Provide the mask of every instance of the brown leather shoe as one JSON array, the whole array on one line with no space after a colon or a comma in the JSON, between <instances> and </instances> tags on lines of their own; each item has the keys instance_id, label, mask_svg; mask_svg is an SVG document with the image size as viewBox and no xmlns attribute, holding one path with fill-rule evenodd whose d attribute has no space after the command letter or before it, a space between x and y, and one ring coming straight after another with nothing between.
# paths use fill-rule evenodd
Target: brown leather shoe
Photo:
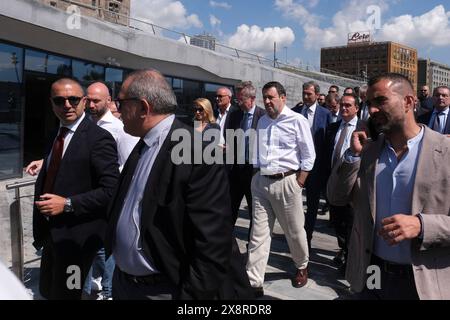
<instances>
[{"instance_id":1,"label":"brown leather shoe","mask_svg":"<svg viewBox=\"0 0 450 320\"><path fill-rule=\"evenodd\" d=\"M291 279L293 287L299 288L302 287L307 284L308 278L308 273L306 268L302 269L298 269L296 275Z\"/></svg>"}]
</instances>

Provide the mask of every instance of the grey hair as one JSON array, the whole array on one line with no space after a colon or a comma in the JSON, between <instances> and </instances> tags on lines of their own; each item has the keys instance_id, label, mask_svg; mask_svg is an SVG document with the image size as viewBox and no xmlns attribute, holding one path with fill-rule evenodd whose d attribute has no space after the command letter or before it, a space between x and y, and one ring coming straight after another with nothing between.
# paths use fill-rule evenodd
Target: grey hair
<instances>
[{"instance_id":1,"label":"grey hair","mask_svg":"<svg viewBox=\"0 0 450 320\"><path fill-rule=\"evenodd\" d=\"M153 112L157 114L171 114L175 112L177 105L176 97L172 89L167 82L164 76L158 71L154 69L150 69L146 70L140 70L132 72L127 78L127 79L131 78L132 80L128 88L127 93L128 97L135 97L147 100L153 107Z\"/></svg>"},{"instance_id":2,"label":"grey hair","mask_svg":"<svg viewBox=\"0 0 450 320\"><path fill-rule=\"evenodd\" d=\"M227 87L221 87L217 89L217 91L221 90L225 90L227 93L227 94L231 99L232 95L233 95L231 90Z\"/></svg>"},{"instance_id":3,"label":"grey hair","mask_svg":"<svg viewBox=\"0 0 450 320\"><path fill-rule=\"evenodd\" d=\"M256 97L256 89L253 85L251 81L244 81L246 82L242 82L237 85L236 86L236 90L240 92L243 96L248 97L252 97L252 98Z\"/></svg>"}]
</instances>

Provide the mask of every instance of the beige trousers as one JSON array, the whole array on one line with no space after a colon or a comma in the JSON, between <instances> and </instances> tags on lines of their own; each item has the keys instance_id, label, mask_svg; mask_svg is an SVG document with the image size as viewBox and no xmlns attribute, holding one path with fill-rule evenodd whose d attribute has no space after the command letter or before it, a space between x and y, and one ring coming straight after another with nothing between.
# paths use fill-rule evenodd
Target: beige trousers
<instances>
[{"instance_id":1,"label":"beige trousers","mask_svg":"<svg viewBox=\"0 0 450 320\"><path fill-rule=\"evenodd\" d=\"M291 256L297 268L302 269L307 267L309 257L306 233L304 226L304 219L302 193L302 189L296 180L296 175L291 175L285 178L276 180L263 176L258 172L252 179L251 189L253 198L253 225L251 231L250 240L248 251L247 273L252 287L263 287L265 271L270 253L271 240L275 219L278 219L280 225L284 232L290 250Z\"/></svg>"}]
</instances>

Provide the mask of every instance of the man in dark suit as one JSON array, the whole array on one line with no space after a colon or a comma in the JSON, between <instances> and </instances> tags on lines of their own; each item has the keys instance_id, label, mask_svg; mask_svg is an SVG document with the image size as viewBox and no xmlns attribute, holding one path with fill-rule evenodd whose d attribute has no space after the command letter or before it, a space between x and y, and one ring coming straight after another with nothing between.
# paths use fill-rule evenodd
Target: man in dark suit
<instances>
[{"instance_id":1,"label":"man in dark suit","mask_svg":"<svg viewBox=\"0 0 450 320\"><path fill-rule=\"evenodd\" d=\"M193 148L191 144L181 145L187 141L178 142L171 139L177 135L193 137L193 128L187 127L175 119L176 97L164 77L157 70L141 70L133 73L124 81L117 101L127 133L141 138L125 164L110 209L106 247L108 254L113 253L116 261L116 266L113 278L113 299L182 299L249 298L250 285L243 264L235 263L233 257L239 253L236 242L232 235L231 210L227 176L223 165L192 164Z\"/></svg>"},{"instance_id":2,"label":"man in dark suit","mask_svg":"<svg viewBox=\"0 0 450 320\"><path fill-rule=\"evenodd\" d=\"M432 96L430 96L430 92L429 87L425 85L420 88L418 97L419 101L418 109L417 112L418 116L420 116L428 113L432 111L433 110L433 106L434 104Z\"/></svg>"},{"instance_id":3,"label":"man in dark suit","mask_svg":"<svg viewBox=\"0 0 450 320\"><path fill-rule=\"evenodd\" d=\"M226 137L226 129L230 129L230 125L229 123L230 119L229 115L233 112L240 109L232 104L232 94L231 90L227 87L220 87L216 92L216 105L214 109L214 115L216 118L217 122L221 128L222 136L224 140Z\"/></svg>"},{"instance_id":4,"label":"man in dark suit","mask_svg":"<svg viewBox=\"0 0 450 320\"><path fill-rule=\"evenodd\" d=\"M238 216L239 207L244 196L247 202L250 221L249 235L250 233L252 218L251 214L252 208L251 182L253 174L253 166L250 162L251 159L249 150L252 143L250 143L250 136L246 136L242 141L238 141L235 136L234 143L234 161L230 176L230 190L233 219L233 225L235 224ZM257 106L255 102L256 96L256 89L249 80L236 86L237 98L240 109L230 114L230 120L229 125L231 129L235 130L242 129L244 133L250 134L249 129L256 129L259 119L265 114L265 110ZM240 143L244 145L238 145Z\"/></svg>"},{"instance_id":5,"label":"man in dark suit","mask_svg":"<svg viewBox=\"0 0 450 320\"><path fill-rule=\"evenodd\" d=\"M102 247L106 223L106 209L119 176L116 144L112 136L85 117L84 110L86 99L79 83L70 79L60 79L53 84L51 90L51 101L54 113L60 120L59 132L50 151L44 159L35 187L35 206L33 212L33 232L36 248L43 248L40 273L40 292L47 299L80 299L82 287L96 252Z\"/></svg>"},{"instance_id":6,"label":"man in dark suit","mask_svg":"<svg viewBox=\"0 0 450 320\"><path fill-rule=\"evenodd\" d=\"M357 114L359 109L354 95L345 94L340 100L340 110L341 120L331 124L327 127L325 142L326 164L325 166L328 177L331 173L332 168L339 161L345 151L349 148L352 134L355 130L359 130L363 128L364 122L358 119ZM340 266L339 272L344 273L348 249L348 244L352 226L353 218L353 210L350 205L340 206L336 206L330 205L330 218L333 222L340 250L333 260Z\"/></svg>"},{"instance_id":7,"label":"man in dark suit","mask_svg":"<svg viewBox=\"0 0 450 320\"><path fill-rule=\"evenodd\" d=\"M434 108L432 111L422 115L418 117L418 122L424 124L435 131L440 132L438 133L449 135L450 133L450 119L449 115L450 95L450 89L446 86L441 86L436 88L435 87L433 94Z\"/></svg>"},{"instance_id":8,"label":"man in dark suit","mask_svg":"<svg viewBox=\"0 0 450 320\"><path fill-rule=\"evenodd\" d=\"M331 122L331 114L329 110L317 104L317 99L321 89L317 83L311 81L303 84L303 99L304 105L301 109L296 107L292 110L299 113L306 117L309 121L314 142L316 157L313 170L309 174L306 183L307 211L305 219L305 228L307 235L309 249L311 247L311 242L316 221L320 198L321 191L326 185L327 178L322 169L323 163L323 150L325 139L325 132L327 127Z\"/></svg>"}]
</instances>

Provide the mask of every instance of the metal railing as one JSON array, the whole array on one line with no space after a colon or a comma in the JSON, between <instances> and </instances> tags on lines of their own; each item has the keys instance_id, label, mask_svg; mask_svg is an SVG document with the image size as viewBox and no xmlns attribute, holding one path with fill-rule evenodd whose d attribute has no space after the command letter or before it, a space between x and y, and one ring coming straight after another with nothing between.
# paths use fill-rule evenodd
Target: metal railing
<instances>
[{"instance_id":1,"label":"metal railing","mask_svg":"<svg viewBox=\"0 0 450 320\"><path fill-rule=\"evenodd\" d=\"M302 68L288 63L283 63L276 59L275 60L268 58L236 48L235 48L214 41L215 51L239 59L267 66L284 70L290 72L307 76L315 79L324 81L339 85L346 86L350 84L357 85L361 85L366 82L364 78L353 75L350 75L331 70L324 69L310 64L306 64L306 68ZM117 12L112 11L106 8L84 4L78 1L66 0L62 1L101 12L105 16L111 17L112 15L117 17L117 19L122 18L127 22L127 27L140 31L151 33L156 36L183 42L190 46L190 39L195 37L182 32L176 31L139 19Z\"/></svg>"},{"instance_id":2,"label":"metal railing","mask_svg":"<svg viewBox=\"0 0 450 320\"><path fill-rule=\"evenodd\" d=\"M35 179L32 180L20 181L16 182L6 185L6 190L15 190L15 195L14 200L10 206L10 217L11 239L11 246L12 268L13 273L23 282L24 280L24 252L23 229L20 196L20 188L35 185Z\"/></svg>"}]
</instances>

